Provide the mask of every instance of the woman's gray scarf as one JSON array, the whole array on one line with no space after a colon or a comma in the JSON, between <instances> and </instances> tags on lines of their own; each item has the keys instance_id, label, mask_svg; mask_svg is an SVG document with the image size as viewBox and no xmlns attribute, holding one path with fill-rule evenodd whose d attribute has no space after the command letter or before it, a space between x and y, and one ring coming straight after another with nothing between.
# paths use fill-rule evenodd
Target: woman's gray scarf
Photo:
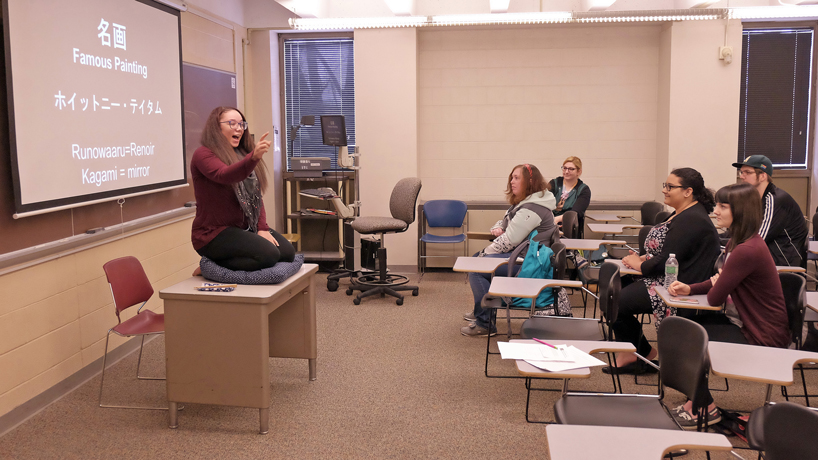
<instances>
[{"instance_id":1,"label":"woman's gray scarf","mask_svg":"<svg viewBox=\"0 0 818 460\"><path fill-rule=\"evenodd\" d=\"M233 185L234 190L238 201L248 222L248 226L247 230L257 233L258 229L258 220L260 215L261 203L261 194L258 180L254 170L246 179Z\"/></svg>"}]
</instances>

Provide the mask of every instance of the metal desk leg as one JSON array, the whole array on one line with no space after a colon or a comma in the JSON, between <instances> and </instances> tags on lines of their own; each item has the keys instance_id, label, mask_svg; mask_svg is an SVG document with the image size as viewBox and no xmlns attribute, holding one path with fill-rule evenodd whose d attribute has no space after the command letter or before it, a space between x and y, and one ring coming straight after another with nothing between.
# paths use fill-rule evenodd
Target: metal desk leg
<instances>
[{"instance_id":1,"label":"metal desk leg","mask_svg":"<svg viewBox=\"0 0 818 460\"><path fill-rule=\"evenodd\" d=\"M178 420L177 403L168 401L168 403L169 411L168 409L169 427L170 429L174 429L178 428Z\"/></svg>"},{"instance_id":2,"label":"metal desk leg","mask_svg":"<svg viewBox=\"0 0 818 460\"><path fill-rule=\"evenodd\" d=\"M317 360L313 358L309 359L308 358L309 372L309 380L314 382L317 378L317 369L316 371L317 366L316 364Z\"/></svg>"},{"instance_id":3,"label":"metal desk leg","mask_svg":"<svg viewBox=\"0 0 818 460\"><path fill-rule=\"evenodd\" d=\"M772 384L768 384L767 386L765 398L765 405L770 403L771 399L772 387L773 387Z\"/></svg>"},{"instance_id":4,"label":"metal desk leg","mask_svg":"<svg viewBox=\"0 0 818 460\"><path fill-rule=\"evenodd\" d=\"M269 408L259 408L259 421L260 427L259 434L266 435L269 430Z\"/></svg>"}]
</instances>

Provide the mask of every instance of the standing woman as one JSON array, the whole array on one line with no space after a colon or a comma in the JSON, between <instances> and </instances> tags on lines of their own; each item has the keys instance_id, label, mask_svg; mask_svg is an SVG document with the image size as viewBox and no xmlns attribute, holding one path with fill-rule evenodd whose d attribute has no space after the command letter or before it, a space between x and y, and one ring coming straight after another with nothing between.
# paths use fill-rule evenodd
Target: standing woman
<instances>
[{"instance_id":1,"label":"standing woman","mask_svg":"<svg viewBox=\"0 0 818 460\"><path fill-rule=\"evenodd\" d=\"M539 231L534 240L550 245L551 236L557 231L552 211L555 205L554 197L548 190L548 185L540 172L534 165L522 164L514 167L508 178L506 193L507 200L511 205L503 219L497 222L489 231L495 237L491 244L474 256L507 258L514 249L527 238L533 230ZM491 274L469 273L469 281L474 297L474 312L463 317L471 323L461 329L462 335L474 337L492 335L496 332L496 327L490 323L490 310L481 308L481 301L488 292L491 280ZM495 275L503 276L507 273L505 265L495 270Z\"/></svg>"},{"instance_id":2,"label":"standing woman","mask_svg":"<svg viewBox=\"0 0 818 460\"><path fill-rule=\"evenodd\" d=\"M689 318L705 327L710 341L735 343L784 348L788 347L791 341L787 312L779 276L772 256L764 240L758 233L762 221L760 197L754 186L747 183L725 186L717 192L715 212L718 225L728 228L731 236L725 251L725 262L719 273L702 282L690 285L677 281L668 288L671 295L697 295L706 294L710 305L726 304L725 313L717 312L697 315ZM688 403L675 409L674 417L685 428L696 429L696 417L691 413L692 403ZM708 424L717 423L721 416L709 395Z\"/></svg>"},{"instance_id":3,"label":"standing woman","mask_svg":"<svg viewBox=\"0 0 818 460\"><path fill-rule=\"evenodd\" d=\"M663 285L665 264L670 254L674 254L679 264L678 279L685 283L696 283L709 279L713 272L714 264L720 253L720 246L717 231L709 216L715 205L712 191L706 188L701 174L693 168L679 168L672 171L662 186L665 204L676 210L665 222L658 223L650 230L644 244L646 255L640 256L633 252L621 260L628 267L639 271L644 275L623 288L620 295L618 320L611 325L618 341L631 342L637 347L637 353L650 359L655 358L657 354L642 333L642 326L636 315L644 313L653 313L656 328L666 316L676 315L676 309L667 307L654 290L654 285ZM617 367L609 367L602 370L607 373L641 373L646 367L632 354L617 354Z\"/></svg>"},{"instance_id":4,"label":"standing woman","mask_svg":"<svg viewBox=\"0 0 818 460\"><path fill-rule=\"evenodd\" d=\"M578 217L579 237L582 238L584 233L584 220L585 214L591 199L591 193L590 189L584 182L579 179L582 173L582 162L578 157L570 156L564 160L562 167L562 176L556 178L551 181L549 185L552 192L556 200L556 207L554 211L556 225L561 225L564 213L568 211L575 211Z\"/></svg>"},{"instance_id":5,"label":"standing woman","mask_svg":"<svg viewBox=\"0 0 818 460\"><path fill-rule=\"evenodd\" d=\"M205 123L201 139L201 146L194 152L191 162L191 172L197 206L192 228L192 244L197 253L212 260L220 266L233 270L253 271L271 267L279 261L293 261L295 254L294 247L281 235L268 227L264 206L261 197L268 184L265 166L261 160L270 147L270 141L264 140L269 133L265 133L256 146L247 131L247 124L243 115L237 109L229 107L217 107L210 114Z\"/></svg>"}]
</instances>

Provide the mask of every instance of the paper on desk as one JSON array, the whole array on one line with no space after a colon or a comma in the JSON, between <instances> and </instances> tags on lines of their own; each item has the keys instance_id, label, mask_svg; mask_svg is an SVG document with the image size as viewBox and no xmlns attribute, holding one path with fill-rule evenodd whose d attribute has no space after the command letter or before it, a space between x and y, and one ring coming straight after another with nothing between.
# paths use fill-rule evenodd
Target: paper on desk
<instances>
[{"instance_id":1,"label":"paper on desk","mask_svg":"<svg viewBox=\"0 0 818 460\"><path fill-rule=\"evenodd\" d=\"M572 362L565 362L549 361L530 359L524 359L524 361L538 368L552 372L557 372L596 366L605 365L606 363L580 350L573 346L569 346L566 350L574 361Z\"/></svg>"},{"instance_id":2,"label":"paper on desk","mask_svg":"<svg viewBox=\"0 0 818 460\"><path fill-rule=\"evenodd\" d=\"M569 363L574 363L576 358L565 345L556 345L556 348L541 344L533 343L521 343L497 342L503 359L517 359Z\"/></svg>"}]
</instances>

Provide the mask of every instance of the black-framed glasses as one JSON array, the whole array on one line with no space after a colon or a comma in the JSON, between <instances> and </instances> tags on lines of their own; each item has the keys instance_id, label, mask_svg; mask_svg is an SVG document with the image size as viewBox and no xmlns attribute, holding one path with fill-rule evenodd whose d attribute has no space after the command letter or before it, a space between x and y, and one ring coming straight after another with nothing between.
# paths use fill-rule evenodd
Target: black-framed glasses
<instances>
[{"instance_id":1,"label":"black-framed glasses","mask_svg":"<svg viewBox=\"0 0 818 460\"><path fill-rule=\"evenodd\" d=\"M228 124L229 128L233 129L240 128L245 131L248 127L248 123L245 121L238 122L231 120L227 120L229 121L219 122L222 124Z\"/></svg>"},{"instance_id":2,"label":"black-framed glasses","mask_svg":"<svg viewBox=\"0 0 818 460\"><path fill-rule=\"evenodd\" d=\"M567 171L572 172L577 171L577 168L571 167L567 167L563 166L561 167L562 171Z\"/></svg>"},{"instance_id":3,"label":"black-framed glasses","mask_svg":"<svg viewBox=\"0 0 818 460\"><path fill-rule=\"evenodd\" d=\"M674 185L666 183L662 183L662 189L665 190L672 191L672 189L677 188L687 188L681 185Z\"/></svg>"}]
</instances>

